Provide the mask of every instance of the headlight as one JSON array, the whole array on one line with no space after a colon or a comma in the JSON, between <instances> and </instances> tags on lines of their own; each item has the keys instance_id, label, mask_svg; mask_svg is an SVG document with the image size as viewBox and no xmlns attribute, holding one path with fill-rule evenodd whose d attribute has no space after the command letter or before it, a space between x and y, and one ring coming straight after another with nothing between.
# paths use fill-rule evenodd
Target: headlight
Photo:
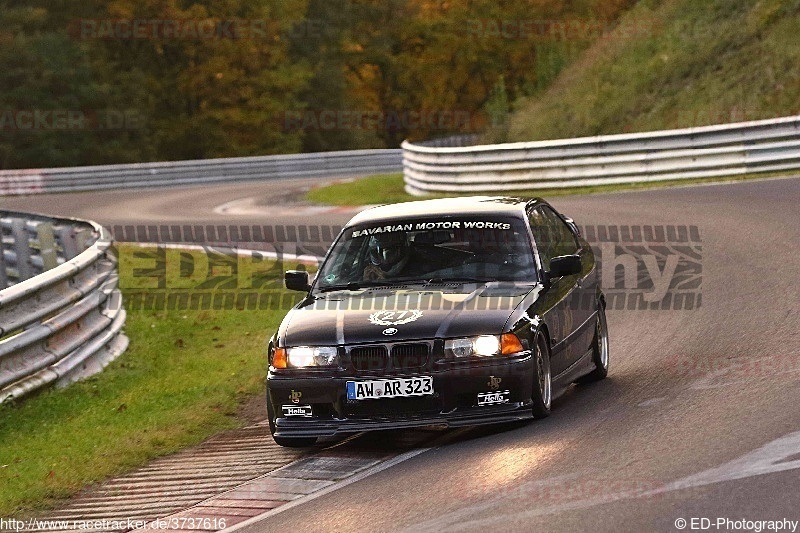
<instances>
[{"instance_id":1,"label":"headlight","mask_svg":"<svg viewBox=\"0 0 800 533\"><path fill-rule=\"evenodd\" d=\"M472 342L474 355L481 356L489 356L498 354L500 350L500 342L498 336L478 336Z\"/></svg>"},{"instance_id":2,"label":"headlight","mask_svg":"<svg viewBox=\"0 0 800 533\"><path fill-rule=\"evenodd\" d=\"M449 356L459 358L468 357L472 355L474 351L473 344L473 340L469 338L461 338L457 339L449 339L445 341L445 353Z\"/></svg>"},{"instance_id":3,"label":"headlight","mask_svg":"<svg viewBox=\"0 0 800 533\"><path fill-rule=\"evenodd\" d=\"M289 367L300 368L338 365L338 351L336 347L291 347L289 348L279 348L275 350L273 357L272 366L276 368L285 368Z\"/></svg>"},{"instance_id":4,"label":"headlight","mask_svg":"<svg viewBox=\"0 0 800 533\"><path fill-rule=\"evenodd\" d=\"M453 358L460 359L472 356L483 357L487 357L497 355L506 355L518 353L524 350L522 344L517 336L512 333L507 333L502 335L483 335L475 337L449 339L445 341L445 355L449 358Z\"/></svg>"}]
</instances>

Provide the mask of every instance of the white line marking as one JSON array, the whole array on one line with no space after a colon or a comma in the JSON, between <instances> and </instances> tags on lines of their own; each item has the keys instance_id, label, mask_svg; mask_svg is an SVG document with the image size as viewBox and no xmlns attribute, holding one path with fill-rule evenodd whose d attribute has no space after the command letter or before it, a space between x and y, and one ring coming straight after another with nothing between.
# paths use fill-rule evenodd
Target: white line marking
<instances>
[{"instance_id":1,"label":"white line marking","mask_svg":"<svg viewBox=\"0 0 800 533\"><path fill-rule=\"evenodd\" d=\"M638 407L648 407L659 404L668 399L667 397L657 397L655 398L649 399L641 402L636 406Z\"/></svg>"},{"instance_id":2,"label":"white line marking","mask_svg":"<svg viewBox=\"0 0 800 533\"><path fill-rule=\"evenodd\" d=\"M255 197L247 197L226 202L213 208L213 213L217 215L236 216L286 215L305 216L332 213L354 214L374 206L375 205L347 206L321 205L317 204L307 205L294 205L290 204L274 206L259 205Z\"/></svg>"},{"instance_id":3,"label":"white line marking","mask_svg":"<svg viewBox=\"0 0 800 533\"><path fill-rule=\"evenodd\" d=\"M680 479L650 490L638 488L569 501L570 490L564 490L566 502L515 512L506 508L502 514L497 512L497 507L505 503L512 505L512 499L520 499L526 491L532 496L523 500L533 503L543 481L539 480L522 484L512 492L476 505L456 510L406 528L407 531L453 531L498 529L510 523L522 523L526 520L545 515L584 509L623 500L655 496L671 492L800 468L800 430L776 439L749 453L716 467ZM555 485L572 476L562 476L545 480ZM477 514L481 517L469 519ZM574 482L580 484L579 479Z\"/></svg>"},{"instance_id":4,"label":"white line marking","mask_svg":"<svg viewBox=\"0 0 800 533\"><path fill-rule=\"evenodd\" d=\"M650 493L654 494L717 483L800 468L800 457L793 460L786 460L800 454L800 430L779 438L747 454L719 466L668 484Z\"/></svg>"}]
</instances>

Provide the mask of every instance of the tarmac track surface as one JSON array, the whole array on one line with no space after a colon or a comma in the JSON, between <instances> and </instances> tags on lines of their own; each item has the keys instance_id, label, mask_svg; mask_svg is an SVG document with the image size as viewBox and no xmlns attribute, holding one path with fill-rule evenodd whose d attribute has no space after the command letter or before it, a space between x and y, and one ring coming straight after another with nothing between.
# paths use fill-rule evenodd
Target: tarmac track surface
<instances>
[{"instance_id":1,"label":"tarmac track surface","mask_svg":"<svg viewBox=\"0 0 800 533\"><path fill-rule=\"evenodd\" d=\"M800 520L800 314L800 262L796 250L800 239L800 178L791 178L648 191L554 198L553 205L583 225L695 225L702 236L702 306L692 310L609 310L612 368L607 381L572 389L555 402L552 417L532 423L473 429L437 448L291 509L241 527L242 531L409 530L680 531L681 520L711 518L711 531L737 530L737 524L716 525L718 516L735 520ZM87 217L105 224L166 223L289 224L309 223L309 215L287 209L285 191L307 186L310 181L295 180L273 184L105 193L86 193L2 199L3 208ZM351 212L315 212L313 224L342 224ZM259 209L213 213L222 204L242 201Z\"/></svg>"}]
</instances>

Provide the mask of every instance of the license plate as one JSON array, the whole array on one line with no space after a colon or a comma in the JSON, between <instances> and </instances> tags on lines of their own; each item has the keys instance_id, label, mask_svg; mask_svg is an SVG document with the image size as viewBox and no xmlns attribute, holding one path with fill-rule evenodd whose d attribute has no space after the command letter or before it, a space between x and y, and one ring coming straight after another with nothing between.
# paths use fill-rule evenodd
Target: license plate
<instances>
[{"instance_id":1,"label":"license plate","mask_svg":"<svg viewBox=\"0 0 800 533\"><path fill-rule=\"evenodd\" d=\"M487 393L479 393L477 396L477 400L478 406L500 404L509 402L510 396L510 391L506 390L506 391L493 392Z\"/></svg>"},{"instance_id":2,"label":"license plate","mask_svg":"<svg viewBox=\"0 0 800 533\"><path fill-rule=\"evenodd\" d=\"M347 398L351 400L356 400L390 398L429 395L434 394L432 377L424 376L420 377L356 381L348 381L346 384Z\"/></svg>"}]
</instances>

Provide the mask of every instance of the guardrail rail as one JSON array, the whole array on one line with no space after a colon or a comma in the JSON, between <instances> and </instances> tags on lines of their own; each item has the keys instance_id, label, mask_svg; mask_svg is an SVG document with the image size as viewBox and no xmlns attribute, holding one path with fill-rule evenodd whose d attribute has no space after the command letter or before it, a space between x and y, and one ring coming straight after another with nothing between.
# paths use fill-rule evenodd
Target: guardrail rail
<instances>
[{"instance_id":1,"label":"guardrail rail","mask_svg":"<svg viewBox=\"0 0 800 533\"><path fill-rule=\"evenodd\" d=\"M728 176L800 169L800 115L775 119L662 131L556 140L465 146L463 137L456 137L450 146L444 141L402 144L405 187L407 192L417 195L448 192L474 193L529 190Z\"/></svg>"},{"instance_id":2,"label":"guardrail rail","mask_svg":"<svg viewBox=\"0 0 800 533\"><path fill-rule=\"evenodd\" d=\"M119 292L115 258L110 249L111 241L109 232L94 222L49 217L24 213L0 211L0 230L2 234L2 253L0 257L0 403L22 397L45 386L63 386L98 372L127 348L128 340L122 331L126 315Z\"/></svg>"},{"instance_id":3,"label":"guardrail rail","mask_svg":"<svg viewBox=\"0 0 800 533\"><path fill-rule=\"evenodd\" d=\"M0 195L14 195L139 188L200 185L218 183L312 177L328 178L357 176L402 171L402 155L400 149L384 149L329 152L169 162L161 162L41 169L0 170Z\"/></svg>"}]
</instances>

